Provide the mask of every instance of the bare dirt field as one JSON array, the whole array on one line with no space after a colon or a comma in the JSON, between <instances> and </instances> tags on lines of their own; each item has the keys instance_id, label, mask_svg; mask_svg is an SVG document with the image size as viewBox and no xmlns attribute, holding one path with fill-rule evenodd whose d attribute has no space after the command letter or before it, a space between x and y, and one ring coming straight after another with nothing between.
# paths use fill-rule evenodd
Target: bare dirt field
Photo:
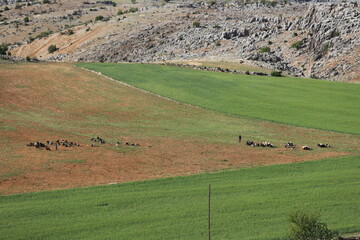
<instances>
[{"instance_id":1,"label":"bare dirt field","mask_svg":"<svg viewBox=\"0 0 360 240\"><path fill-rule=\"evenodd\" d=\"M166 100L121 84L68 64L40 63L42 64L0 64L0 123L0 194L8 194L116 183L234 169L245 167L313 160L353 154L358 151L359 138L356 136L295 127L220 114ZM289 139L300 144L313 144L327 140L336 147L328 149L315 149L311 151L285 149L282 144ZM58 139L72 141L81 145L70 147L61 146L56 151L54 145L50 146L51 151L25 146L30 142L39 142L54 141ZM271 140L277 148L248 147L244 142L247 138L255 140ZM105 144L96 143L94 148L89 138L98 136L106 140ZM240 132L244 139L239 144L237 137ZM138 146L125 145L126 142L140 144ZM121 145L116 148L115 141L120 141Z\"/></svg>"}]
</instances>

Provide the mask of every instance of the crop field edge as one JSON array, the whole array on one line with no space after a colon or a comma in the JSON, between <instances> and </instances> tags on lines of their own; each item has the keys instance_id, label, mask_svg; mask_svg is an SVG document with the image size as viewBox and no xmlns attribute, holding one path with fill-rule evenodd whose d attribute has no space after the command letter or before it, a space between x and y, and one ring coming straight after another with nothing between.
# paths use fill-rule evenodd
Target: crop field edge
<instances>
[{"instance_id":1,"label":"crop field edge","mask_svg":"<svg viewBox=\"0 0 360 240\"><path fill-rule=\"evenodd\" d=\"M182 104L210 111L223 114L228 116L243 117L247 119L251 119L281 124L297 127L309 129L319 130L337 133L353 135L354 136L360 136L360 133L355 133L332 129L312 127L294 124L288 122L280 121L269 119L242 114L235 113L231 113L220 111L207 107L196 105L179 100L175 99L171 97L165 96L153 91L145 89L111 77L99 71L99 72L95 70L89 69L83 66L79 66L82 64L95 63L93 62L83 62L79 63L72 63L75 67L79 67L79 68L99 75L113 81L119 82L119 83L158 97L181 104ZM305 78L289 77L295 79L304 79L316 81L326 81L328 80L314 79ZM115 63L118 64L126 64L141 65L136 63ZM206 72L208 71L202 70L193 69L191 70L202 72ZM350 84L354 85L354 83L344 82L338 82L344 84ZM162 66L159 64L148 63L148 65L153 65L158 66L156 65ZM268 78L271 76L256 76L262 78ZM183 67L179 66L170 66L173 67L188 69ZM95 64L101 64L100 62ZM147 64L146 62L142 64Z\"/></svg>"}]
</instances>

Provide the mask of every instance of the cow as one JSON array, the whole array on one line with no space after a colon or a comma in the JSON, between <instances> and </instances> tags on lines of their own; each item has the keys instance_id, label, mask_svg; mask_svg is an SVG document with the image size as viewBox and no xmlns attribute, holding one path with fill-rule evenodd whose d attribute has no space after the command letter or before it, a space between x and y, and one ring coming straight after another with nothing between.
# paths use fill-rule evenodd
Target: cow
<instances>
[{"instance_id":1,"label":"cow","mask_svg":"<svg viewBox=\"0 0 360 240\"><path fill-rule=\"evenodd\" d=\"M332 147L328 144L318 143L317 146L321 148L329 148Z\"/></svg>"},{"instance_id":2,"label":"cow","mask_svg":"<svg viewBox=\"0 0 360 240\"><path fill-rule=\"evenodd\" d=\"M284 146L286 147L284 148L290 148L295 149L295 145L296 146L293 142L286 142Z\"/></svg>"},{"instance_id":3,"label":"cow","mask_svg":"<svg viewBox=\"0 0 360 240\"><path fill-rule=\"evenodd\" d=\"M309 146L305 145L301 147L303 148L301 149L306 150L312 150Z\"/></svg>"}]
</instances>

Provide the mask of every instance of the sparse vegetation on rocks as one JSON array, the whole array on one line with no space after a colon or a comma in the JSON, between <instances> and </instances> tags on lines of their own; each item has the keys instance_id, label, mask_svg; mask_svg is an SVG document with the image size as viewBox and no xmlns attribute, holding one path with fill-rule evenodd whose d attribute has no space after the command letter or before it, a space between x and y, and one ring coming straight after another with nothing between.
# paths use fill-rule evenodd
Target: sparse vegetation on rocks
<instances>
[{"instance_id":1,"label":"sparse vegetation on rocks","mask_svg":"<svg viewBox=\"0 0 360 240\"><path fill-rule=\"evenodd\" d=\"M303 41L301 40L299 41L297 41L291 44L291 48L296 48L297 50L301 48L303 44Z\"/></svg>"},{"instance_id":2,"label":"sparse vegetation on rocks","mask_svg":"<svg viewBox=\"0 0 360 240\"><path fill-rule=\"evenodd\" d=\"M270 47L266 46L263 47L262 46L259 50L259 53L265 53L270 52Z\"/></svg>"},{"instance_id":3,"label":"sparse vegetation on rocks","mask_svg":"<svg viewBox=\"0 0 360 240\"><path fill-rule=\"evenodd\" d=\"M200 22L198 21L194 21L192 24L193 27L195 28L199 28L200 26Z\"/></svg>"}]
</instances>

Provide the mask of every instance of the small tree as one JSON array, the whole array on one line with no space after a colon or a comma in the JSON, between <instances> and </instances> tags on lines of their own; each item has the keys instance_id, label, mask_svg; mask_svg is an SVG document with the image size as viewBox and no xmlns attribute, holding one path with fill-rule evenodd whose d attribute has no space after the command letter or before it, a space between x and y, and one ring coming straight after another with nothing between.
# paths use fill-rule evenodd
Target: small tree
<instances>
[{"instance_id":1,"label":"small tree","mask_svg":"<svg viewBox=\"0 0 360 240\"><path fill-rule=\"evenodd\" d=\"M330 240L334 239L338 236L337 232L329 230L326 224L321 222L318 213L306 213L299 211L295 211L288 214L288 220L292 225L289 232L288 239L293 240Z\"/></svg>"},{"instance_id":2,"label":"small tree","mask_svg":"<svg viewBox=\"0 0 360 240\"><path fill-rule=\"evenodd\" d=\"M200 22L196 21L195 20L192 24L193 27L195 28L199 28L200 26Z\"/></svg>"},{"instance_id":3,"label":"small tree","mask_svg":"<svg viewBox=\"0 0 360 240\"><path fill-rule=\"evenodd\" d=\"M101 16L96 16L95 19L95 21L100 21L104 19L104 17L100 15Z\"/></svg>"},{"instance_id":4,"label":"small tree","mask_svg":"<svg viewBox=\"0 0 360 240\"><path fill-rule=\"evenodd\" d=\"M31 60L31 59L28 55L26 58L27 63L28 62L32 61Z\"/></svg>"},{"instance_id":5,"label":"small tree","mask_svg":"<svg viewBox=\"0 0 360 240\"><path fill-rule=\"evenodd\" d=\"M55 52L55 51L59 49L55 46L57 45L50 45L48 48L48 52L51 53Z\"/></svg>"},{"instance_id":6,"label":"small tree","mask_svg":"<svg viewBox=\"0 0 360 240\"><path fill-rule=\"evenodd\" d=\"M11 9L7 6L5 6L4 9L4 11L7 11Z\"/></svg>"},{"instance_id":7,"label":"small tree","mask_svg":"<svg viewBox=\"0 0 360 240\"><path fill-rule=\"evenodd\" d=\"M2 43L0 46L0 55L6 55L6 53L8 50L8 44Z\"/></svg>"},{"instance_id":8,"label":"small tree","mask_svg":"<svg viewBox=\"0 0 360 240\"><path fill-rule=\"evenodd\" d=\"M27 23L30 21L28 16L24 17L24 22Z\"/></svg>"},{"instance_id":9,"label":"small tree","mask_svg":"<svg viewBox=\"0 0 360 240\"><path fill-rule=\"evenodd\" d=\"M281 77L282 76L282 72L280 71L272 71L270 75L276 77Z\"/></svg>"},{"instance_id":10,"label":"small tree","mask_svg":"<svg viewBox=\"0 0 360 240\"><path fill-rule=\"evenodd\" d=\"M121 10L122 9L118 10L117 15L123 15L125 13Z\"/></svg>"}]
</instances>

